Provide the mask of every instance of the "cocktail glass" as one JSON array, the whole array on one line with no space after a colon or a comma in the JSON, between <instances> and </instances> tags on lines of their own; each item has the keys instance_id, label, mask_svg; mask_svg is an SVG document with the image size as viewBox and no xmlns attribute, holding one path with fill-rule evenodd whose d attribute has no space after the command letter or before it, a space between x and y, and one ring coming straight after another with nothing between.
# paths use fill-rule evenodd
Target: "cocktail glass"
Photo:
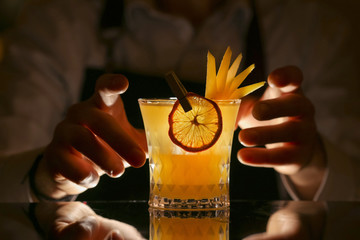
<instances>
[{"instance_id":1,"label":"cocktail glass","mask_svg":"<svg viewBox=\"0 0 360 240\"><path fill-rule=\"evenodd\" d=\"M220 109L223 121L223 126L221 134L216 143L208 149L198 152L188 152L173 143L168 134L169 128L168 118L176 99L138 99L145 128L149 155L150 177L150 190L149 205L156 208L175 209L206 209L228 207L230 203L229 200L229 180L230 160L232 144L237 115L241 100L215 100Z\"/></svg>"}]
</instances>

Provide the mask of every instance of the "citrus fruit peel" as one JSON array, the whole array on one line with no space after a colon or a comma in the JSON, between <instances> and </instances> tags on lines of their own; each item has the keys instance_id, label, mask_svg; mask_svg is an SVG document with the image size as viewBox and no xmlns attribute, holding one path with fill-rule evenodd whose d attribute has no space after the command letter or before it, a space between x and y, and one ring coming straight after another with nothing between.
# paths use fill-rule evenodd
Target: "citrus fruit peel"
<instances>
[{"instance_id":1,"label":"citrus fruit peel","mask_svg":"<svg viewBox=\"0 0 360 240\"><path fill-rule=\"evenodd\" d=\"M189 92L186 97L189 101L193 109L187 112L186 113L177 100L174 105L168 119L169 123L169 136L173 143L177 145L186 151L191 152L198 152L206 150L215 144L221 135L223 125L221 111L216 102L193 93Z\"/></svg>"},{"instance_id":2,"label":"citrus fruit peel","mask_svg":"<svg viewBox=\"0 0 360 240\"><path fill-rule=\"evenodd\" d=\"M244 87L240 87L240 86L255 67L254 63L248 67L236 76L240 63L242 59L242 54L238 55L232 64L231 63L232 52L230 47L228 47L222 59L218 72L216 74L216 65L215 58L209 51L207 57L207 69L206 82L205 97L211 99L219 100L234 99L238 99L243 97L247 95L261 87L265 84L265 81L260 82L249 85Z\"/></svg>"}]
</instances>

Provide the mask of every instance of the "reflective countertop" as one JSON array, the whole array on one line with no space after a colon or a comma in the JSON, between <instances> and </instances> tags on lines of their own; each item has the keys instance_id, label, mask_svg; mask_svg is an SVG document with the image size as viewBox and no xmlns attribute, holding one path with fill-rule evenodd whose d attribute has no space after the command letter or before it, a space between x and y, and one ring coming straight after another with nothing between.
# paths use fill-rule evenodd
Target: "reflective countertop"
<instances>
[{"instance_id":1,"label":"reflective countertop","mask_svg":"<svg viewBox=\"0 0 360 240\"><path fill-rule=\"evenodd\" d=\"M122 239L115 237L120 235L124 239L242 239L250 236L254 239L360 239L360 202L321 202L299 201L258 201L240 200L231 202L230 208L204 211L191 210L187 211L173 211L154 209L150 209L146 201L77 202L49 202L28 204L24 203L0 203L0 239ZM110 232L115 229L119 235Z\"/></svg>"}]
</instances>

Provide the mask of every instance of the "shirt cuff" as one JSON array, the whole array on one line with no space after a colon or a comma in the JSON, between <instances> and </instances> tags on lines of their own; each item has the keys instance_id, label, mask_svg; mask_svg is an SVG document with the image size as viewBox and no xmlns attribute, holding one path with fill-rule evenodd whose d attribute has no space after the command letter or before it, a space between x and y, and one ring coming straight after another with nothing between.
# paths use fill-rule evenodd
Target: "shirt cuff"
<instances>
[{"instance_id":1,"label":"shirt cuff","mask_svg":"<svg viewBox=\"0 0 360 240\"><path fill-rule=\"evenodd\" d=\"M42 148L31 151L8 156L0 157L0 202L33 202L29 185L29 181L27 175L36 158L43 150Z\"/></svg>"},{"instance_id":2,"label":"shirt cuff","mask_svg":"<svg viewBox=\"0 0 360 240\"><path fill-rule=\"evenodd\" d=\"M327 161L327 167L322 181L313 199L315 201L347 201L356 200L357 189L356 191L357 182L355 177L354 170L359 170L359 165L355 162L348 156L342 152L325 139L323 139L323 142L326 153ZM280 177L285 188L293 200L301 200L296 191L296 190L288 176L281 174L280 173Z\"/></svg>"},{"instance_id":3,"label":"shirt cuff","mask_svg":"<svg viewBox=\"0 0 360 240\"><path fill-rule=\"evenodd\" d=\"M358 200L357 191L357 185L358 187L356 172L359 172L359 163L354 159L350 157L325 139L324 144L327 156L328 167L329 171L327 179L323 187L320 192L317 200L334 201L349 201Z\"/></svg>"}]
</instances>

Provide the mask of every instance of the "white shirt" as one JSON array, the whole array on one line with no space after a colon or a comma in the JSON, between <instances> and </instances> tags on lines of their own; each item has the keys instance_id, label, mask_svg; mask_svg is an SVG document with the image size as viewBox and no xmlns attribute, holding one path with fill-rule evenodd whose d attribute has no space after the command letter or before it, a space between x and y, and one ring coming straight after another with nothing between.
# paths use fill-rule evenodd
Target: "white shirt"
<instances>
[{"instance_id":1,"label":"white shirt","mask_svg":"<svg viewBox=\"0 0 360 240\"><path fill-rule=\"evenodd\" d=\"M13 166L16 161L9 161L6 155L17 153L45 146L51 139L56 124L61 121L67 108L79 100L85 67L103 67L106 61L105 48L98 35L98 25L101 8L100 2L95 0L53 0L28 9L28 17L9 35L4 63L0 69L2 85L6 87L0 93L0 124L2 128L0 136L0 152L4 157L0 162L0 188L2 192L0 198L10 194L5 186L10 182L14 182L12 192L28 192L28 184L15 180L13 174L4 174L4 169L17 169ZM257 1L267 65L267 74L276 68L287 65L297 65L304 71L304 92L312 101L317 109L316 118L318 128L326 143L328 166L328 171L316 198L322 200L349 200L360 199L359 169L360 143L358 99L357 92L359 78L352 48L348 41L351 30L344 17L336 15L334 10L312 3L304 3L300 1L265 1ZM227 46L231 46L234 53L244 52L246 43L244 41L252 15L251 9L241 1L231 1L227 6L214 13L197 32L187 20L158 12L145 2L133 0L124 10L124 26L116 40L114 52L116 64L119 68L142 73L160 75L170 69L175 70L179 76L201 82L205 79L206 53L209 49L217 59L221 58ZM27 158L22 155L17 163L23 162L23 170L16 175L25 176L34 157ZM295 200L297 197L288 180L283 176L284 184ZM24 197L18 196L18 200L24 200Z\"/></svg>"}]
</instances>

